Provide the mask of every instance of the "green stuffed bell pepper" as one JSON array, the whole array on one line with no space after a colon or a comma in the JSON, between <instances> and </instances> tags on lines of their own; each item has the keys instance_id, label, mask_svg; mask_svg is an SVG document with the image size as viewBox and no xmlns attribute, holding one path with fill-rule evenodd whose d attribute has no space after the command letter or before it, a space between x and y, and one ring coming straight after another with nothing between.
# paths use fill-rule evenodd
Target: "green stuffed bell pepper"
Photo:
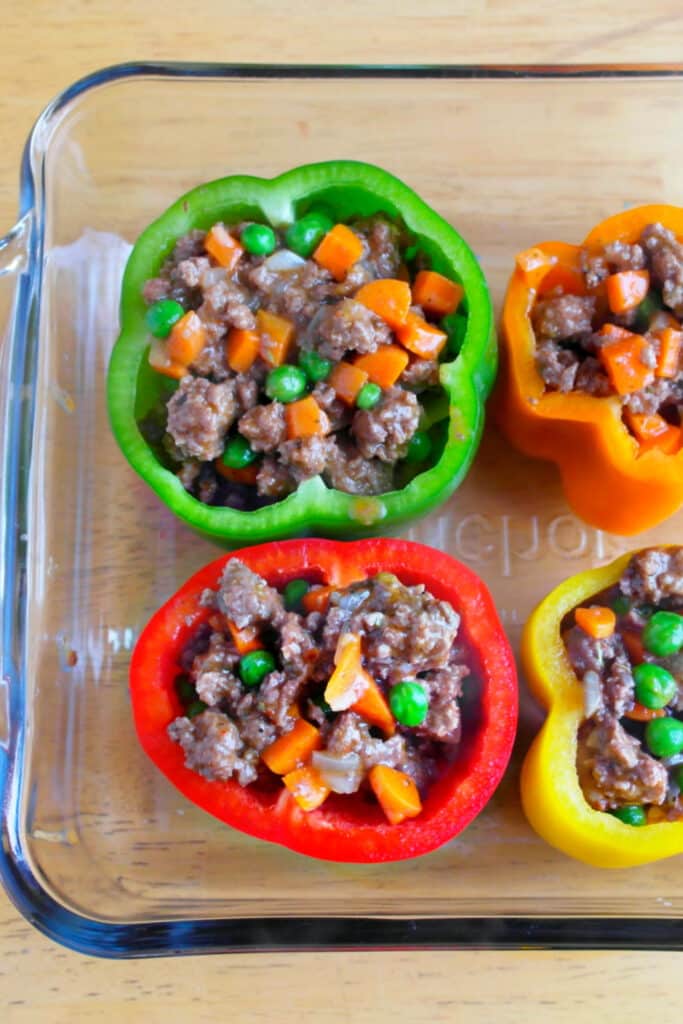
<instances>
[{"instance_id":1,"label":"green stuffed bell pepper","mask_svg":"<svg viewBox=\"0 0 683 1024\"><path fill-rule=\"evenodd\" d=\"M345 535L375 532L429 511L453 492L469 469L483 431L484 403L496 376L497 356L491 300L478 262L459 234L402 182L377 167L350 160L302 166L270 180L237 175L197 187L180 199L142 233L132 252L123 279L120 332L108 370L108 407L114 434L127 460L175 514L201 533L231 544L273 539L304 532Z\"/></svg>"}]
</instances>

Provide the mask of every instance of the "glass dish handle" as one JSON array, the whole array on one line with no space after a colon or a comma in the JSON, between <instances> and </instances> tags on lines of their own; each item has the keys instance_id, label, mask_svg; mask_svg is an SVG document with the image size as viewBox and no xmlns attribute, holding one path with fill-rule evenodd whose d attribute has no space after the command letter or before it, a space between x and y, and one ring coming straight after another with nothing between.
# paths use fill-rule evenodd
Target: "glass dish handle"
<instances>
[{"instance_id":1,"label":"glass dish handle","mask_svg":"<svg viewBox=\"0 0 683 1024\"><path fill-rule=\"evenodd\" d=\"M27 273L29 248L31 243L32 211L28 211L0 241L0 491L2 495L1 508L7 512L9 520L0 522L0 751L7 750L11 742L9 709L12 703L10 687L16 676L13 655L16 574L14 568L17 541L15 517L17 452L11 442L17 433L11 429L21 397L21 385L17 381L25 347L19 334L26 329L29 286Z\"/></svg>"},{"instance_id":2,"label":"glass dish handle","mask_svg":"<svg viewBox=\"0 0 683 1024\"><path fill-rule=\"evenodd\" d=\"M32 211L28 211L4 237L0 237L0 424L5 422L3 417L7 400L9 360L7 349L13 330L14 314L17 310L19 285L27 268L31 235Z\"/></svg>"}]
</instances>

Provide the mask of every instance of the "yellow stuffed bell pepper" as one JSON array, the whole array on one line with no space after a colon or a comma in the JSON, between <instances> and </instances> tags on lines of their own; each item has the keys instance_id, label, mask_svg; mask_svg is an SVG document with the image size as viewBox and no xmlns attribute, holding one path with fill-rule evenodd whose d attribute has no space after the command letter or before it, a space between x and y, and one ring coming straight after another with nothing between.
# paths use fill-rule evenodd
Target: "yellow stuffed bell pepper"
<instances>
[{"instance_id":1,"label":"yellow stuffed bell pepper","mask_svg":"<svg viewBox=\"0 0 683 1024\"><path fill-rule=\"evenodd\" d=\"M524 811L531 825L542 838L561 851L594 866L617 868L647 863L683 852L683 813L679 820L667 820L658 808L651 808L641 827L633 827L607 811L594 809L584 796L577 769L578 732L585 715L585 690L572 665L563 636L573 611L616 585L622 578L633 558L644 553L635 552L624 556L604 567L580 573L563 582L540 603L527 622L522 637L522 664L532 693L548 711L547 719L528 751L521 774L521 792ZM657 718L661 721L680 722L677 718L659 718L672 713L670 709L644 713L647 709L636 703L628 717L642 721ZM676 664L680 662L683 645L683 615L665 612L677 629ZM666 547L658 550L676 553L677 566L683 570L683 548ZM645 650L645 661L657 660Z\"/></svg>"}]
</instances>

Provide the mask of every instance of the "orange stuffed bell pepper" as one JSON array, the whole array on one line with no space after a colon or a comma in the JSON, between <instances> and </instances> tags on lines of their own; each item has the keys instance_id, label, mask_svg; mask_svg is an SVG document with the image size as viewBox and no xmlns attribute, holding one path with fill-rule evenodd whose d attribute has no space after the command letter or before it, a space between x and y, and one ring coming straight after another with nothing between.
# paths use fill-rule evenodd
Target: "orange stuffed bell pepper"
<instances>
[{"instance_id":1,"label":"orange stuffed bell pepper","mask_svg":"<svg viewBox=\"0 0 683 1024\"><path fill-rule=\"evenodd\" d=\"M505 300L502 322L501 370L494 407L499 424L512 443L527 454L557 462L568 502L582 518L599 528L630 536L662 521L683 505L683 452L681 430L683 394L683 208L655 204L627 210L604 221L591 231L581 246L549 241L518 255Z\"/></svg>"},{"instance_id":2,"label":"orange stuffed bell pepper","mask_svg":"<svg viewBox=\"0 0 683 1024\"><path fill-rule=\"evenodd\" d=\"M548 709L548 717L526 756L521 775L522 804L531 826L549 843L569 855L598 867L628 867L683 853L683 546L639 550L599 569L587 571L565 581L541 602L526 624L522 640L522 663L533 694Z\"/></svg>"}]
</instances>

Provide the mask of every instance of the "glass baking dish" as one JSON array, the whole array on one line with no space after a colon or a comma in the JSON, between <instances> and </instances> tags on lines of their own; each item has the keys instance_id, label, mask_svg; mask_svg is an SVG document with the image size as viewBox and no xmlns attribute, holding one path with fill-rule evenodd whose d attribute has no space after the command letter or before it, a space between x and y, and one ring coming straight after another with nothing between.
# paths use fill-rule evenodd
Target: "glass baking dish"
<instances>
[{"instance_id":1,"label":"glass baking dish","mask_svg":"<svg viewBox=\"0 0 683 1024\"><path fill-rule=\"evenodd\" d=\"M120 276L132 239L178 195L200 182L239 171L268 176L300 163L342 157L375 162L402 177L464 234L483 263L498 309L515 252L547 237L577 242L597 220L630 204L661 201L683 204L681 116L683 68L430 68L246 67L157 64L115 67L78 82L47 107L28 140L22 171L20 221L0 243L0 311L9 330L0 351L0 407L3 451L1 551L0 782L2 786L2 879L19 910L50 936L83 952L111 956L286 948L508 946L683 948L683 907L677 859L623 872L593 870L554 851L531 833L517 796L520 761L541 717L522 687L522 711L516 755L493 801L470 828L441 850L417 861L370 867L316 862L227 829L186 802L147 761L135 740L126 686L130 649L151 612L218 549L182 527L126 465L109 432L104 400L105 370L115 335ZM513 644L532 605L561 578L643 543L682 539L683 512L648 534L628 541L587 527L569 513L553 467L521 457L489 426L469 479L443 508L403 533L448 551L478 570L492 590Z\"/></svg>"}]
</instances>

